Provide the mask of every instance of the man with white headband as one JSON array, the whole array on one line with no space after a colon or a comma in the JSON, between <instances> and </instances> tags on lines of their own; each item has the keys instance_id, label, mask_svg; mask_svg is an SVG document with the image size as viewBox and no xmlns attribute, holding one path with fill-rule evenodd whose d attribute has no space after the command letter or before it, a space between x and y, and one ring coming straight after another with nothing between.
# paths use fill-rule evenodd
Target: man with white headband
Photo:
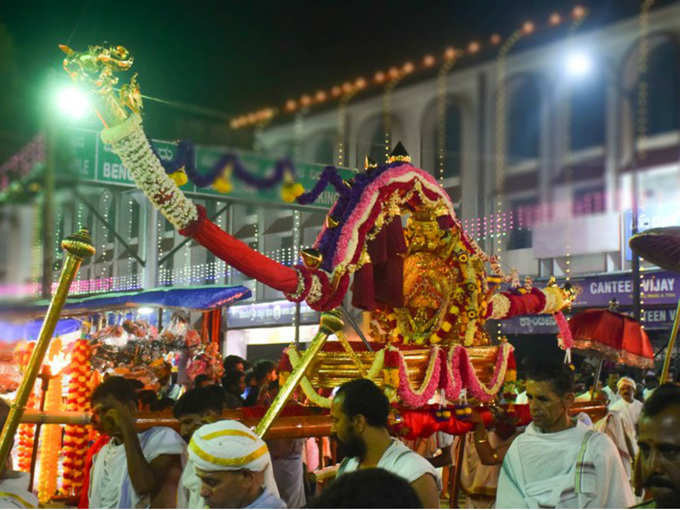
<instances>
[{"instance_id":1,"label":"man with white headband","mask_svg":"<svg viewBox=\"0 0 680 510\"><path fill-rule=\"evenodd\" d=\"M621 377L617 383L617 392L620 398L609 407L610 411L617 412L621 415L627 435L628 433L635 444L637 443L637 438L636 427L642 411L643 403L635 399L636 384L634 380L628 377ZM635 448L635 454L637 454L637 448Z\"/></svg>"},{"instance_id":2,"label":"man with white headband","mask_svg":"<svg viewBox=\"0 0 680 510\"><path fill-rule=\"evenodd\" d=\"M193 435L188 448L189 459L202 483L201 494L209 508L286 508L285 504L279 497L279 493L274 479L271 461L267 445L249 429L237 421L223 420L200 427Z\"/></svg>"}]
</instances>

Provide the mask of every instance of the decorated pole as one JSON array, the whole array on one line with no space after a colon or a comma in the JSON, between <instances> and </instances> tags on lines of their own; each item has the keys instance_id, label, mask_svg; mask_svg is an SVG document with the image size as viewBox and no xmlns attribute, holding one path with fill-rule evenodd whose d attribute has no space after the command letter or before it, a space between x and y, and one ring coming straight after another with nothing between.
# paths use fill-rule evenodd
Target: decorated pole
<instances>
[{"instance_id":1,"label":"decorated pole","mask_svg":"<svg viewBox=\"0 0 680 510\"><path fill-rule=\"evenodd\" d=\"M61 246L66 251L65 260L56 291L51 301L37 341L21 384L17 392L16 400L11 406L8 416L0 437L0 465L4 465L10 452L15 434L45 355L61 312L66 300L70 286L83 260L94 254L95 250L87 230L83 230L68 237L62 241Z\"/></svg>"},{"instance_id":2,"label":"decorated pole","mask_svg":"<svg viewBox=\"0 0 680 510\"><path fill-rule=\"evenodd\" d=\"M311 362L324 345L329 336L343 330L344 324L340 317L339 313L331 312L322 313L318 332L315 336L310 345L305 351L299 365L293 370L267 411L256 427L255 432L259 437L264 437L274 421L280 413L296 387L304 375Z\"/></svg>"}]
</instances>

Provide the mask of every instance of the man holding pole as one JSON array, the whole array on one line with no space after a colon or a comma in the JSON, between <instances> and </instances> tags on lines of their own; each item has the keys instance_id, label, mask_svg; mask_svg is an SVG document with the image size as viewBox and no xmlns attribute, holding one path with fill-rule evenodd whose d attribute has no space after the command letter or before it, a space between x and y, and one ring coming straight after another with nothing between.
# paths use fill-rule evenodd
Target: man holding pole
<instances>
[{"instance_id":1,"label":"man holding pole","mask_svg":"<svg viewBox=\"0 0 680 510\"><path fill-rule=\"evenodd\" d=\"M109 377L95 389L91 398L93 410L93 423L96 429L112 438L95 456L90 475L89 502L90 508L134 508L140 505L155 507L175 508L177 487L181 473L185 444L176 432L166 427L154 427L138 434L135 427L136 395L129 381L121 377Z\"/></svg>"},{"instance_id":2,"label":"man holding pole","mask_svg":"<svg viewBox=\"0 0 680 510\"><path fill-rule=\"evenodd\" d=\"M8 457L6 464L0 470L0 508L38 508L38 500L35 495L28 490L29 480L29 474L12 470L11 457ZM0 428L3 427L8 416L10 407L5 401L0 399Z\"/></svg>"}]
</instances>

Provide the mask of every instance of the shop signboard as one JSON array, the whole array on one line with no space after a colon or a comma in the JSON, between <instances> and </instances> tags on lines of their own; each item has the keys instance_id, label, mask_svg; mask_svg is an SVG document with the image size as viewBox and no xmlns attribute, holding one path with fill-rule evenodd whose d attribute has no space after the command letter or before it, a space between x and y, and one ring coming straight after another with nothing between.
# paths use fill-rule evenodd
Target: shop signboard
<instances>
[{"instance_id":1,"label":"shop signboard","mask_svg":"<svg viewBox=\"0 0 680 510\"><path fill-rule=\"evenodd\" d=\"M500 321L501 333L504 335L518 335L527 334L531 335L548 334L558 334L558 329L555 321L552 315L540 315L536 316L520 316L505 320ZM645 309L643 313L643 318L642 322L646 330L661 330L670 329L676 312L674 308L665 308L661 309Z\"/></svg>"},{"instance_id":2,"label":"shop signboard","mask_svg":"<svg viewBox=\"0 0 680 510\"><path fill-rule=\"evenodd\" d=\"M632 306L633 281L630 273L611 274L572 279L572 283L579 293L574 305L576 307L607 307L611 299L615 298L621 306ZM645 305L675 305L680 297L680 276L673 273L661 271L643 272L641 280L641 291Z\"/></svg>"},{"instance_id":3,"label":"shop signboard","mask_svg":"<svg viewBox=\"0 0 680 510\"><path fill-rule=\"evenodd\" d=\"M232 329L247 328L269 326L290 326L294 323L296 304L288 301L276 301L272 302L258 303L242 305L233 305L227 308L227 328ZM300 324L315 324L319 322L320 318L320 314L312 309L305 303L301 303L300 310Z\"/></svg>"}]
</instances>

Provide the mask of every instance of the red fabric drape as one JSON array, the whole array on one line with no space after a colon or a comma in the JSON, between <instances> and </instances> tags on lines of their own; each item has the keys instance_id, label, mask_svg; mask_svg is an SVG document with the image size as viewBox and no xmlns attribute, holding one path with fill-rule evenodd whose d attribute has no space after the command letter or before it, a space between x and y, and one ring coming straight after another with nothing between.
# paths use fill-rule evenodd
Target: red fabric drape
<instances>
[{"instance_id":1,"label":"red fabric drape","mask_svg":"<svg viewBox=\"0 0 680 510\"><path fill-rule=\"evenodd\" d=\"M228 263L239 271L275 289L290 294L296 293L298 282L298 276L294 269L284 266L274 261L254 250L244 243L238 240L224 231L205 216L205 209L201 206L197 206L199 214L199 219L188 227L179 231L183 235L191 237L215 255Z\"/></svg>"},{"instance_id":2,"label":"red fabric drape","mask_svg":"<svg viewBox=\"0 0 680 510\"><path fill-rule=\"evenodd\" d=\"M367 250L372 262L363 266L355 274L352 288L353 296L353 306L366 310L372 310L381 304L393 307L403 307L403 259L402 255L406 252L406 248L400 216L395 216L389 224L385 225L375 238L367 242Z\"/></svg>"}]
</instances>

